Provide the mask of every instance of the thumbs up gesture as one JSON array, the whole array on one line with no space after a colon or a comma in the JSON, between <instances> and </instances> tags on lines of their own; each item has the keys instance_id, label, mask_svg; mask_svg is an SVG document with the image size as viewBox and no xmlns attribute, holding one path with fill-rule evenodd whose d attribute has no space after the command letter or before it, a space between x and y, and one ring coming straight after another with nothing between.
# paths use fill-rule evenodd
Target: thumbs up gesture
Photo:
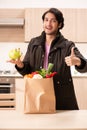
<instances>
[{"instance_id":1,"label":"thumbs up gesture","mask_svg":"<svg viewBox=\"0 0 87 130\"><path fill-rule=\"evenodd\" d=\"M70 56L65 57L65 61L67 65L67 66L71 66L75 65L80 66L81 65L81 61L79 57L76 57L75 53L74 52L74 47L71 48L71 52Z\"/></svg>"}]
</instances>

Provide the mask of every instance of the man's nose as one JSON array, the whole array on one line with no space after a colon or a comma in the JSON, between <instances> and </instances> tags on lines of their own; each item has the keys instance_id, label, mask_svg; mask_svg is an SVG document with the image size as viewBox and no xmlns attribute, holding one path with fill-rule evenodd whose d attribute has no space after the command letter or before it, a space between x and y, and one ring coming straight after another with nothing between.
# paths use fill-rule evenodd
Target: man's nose
<instances>
[{"instance_id":1,"label":"man's nose","mask_svg":"<svg viewBox=\"0 0 87 130\"><path fill-rule=\"evenodd\" d=\"M48 24L49 25L51 25L51 21L49 19Z\"/></svg>"}]
</instances>

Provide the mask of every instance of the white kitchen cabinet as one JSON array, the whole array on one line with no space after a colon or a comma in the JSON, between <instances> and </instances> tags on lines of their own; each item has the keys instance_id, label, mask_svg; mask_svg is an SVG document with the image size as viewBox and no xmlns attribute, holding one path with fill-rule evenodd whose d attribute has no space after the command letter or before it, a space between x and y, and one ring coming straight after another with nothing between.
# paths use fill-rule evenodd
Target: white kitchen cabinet
<instances>
[{"instance_id":1,"label":"white kitchen cabinet","mask_svg":"<svg viewBox=\"0 0 87 130\"><path fill-rule=\"evenodd\" d=\"M87 77L83 77L79 76L77 77L73 77L74 86L75 90L78 103L80 109L87 109Z\"/></svg>"}]
</instances>

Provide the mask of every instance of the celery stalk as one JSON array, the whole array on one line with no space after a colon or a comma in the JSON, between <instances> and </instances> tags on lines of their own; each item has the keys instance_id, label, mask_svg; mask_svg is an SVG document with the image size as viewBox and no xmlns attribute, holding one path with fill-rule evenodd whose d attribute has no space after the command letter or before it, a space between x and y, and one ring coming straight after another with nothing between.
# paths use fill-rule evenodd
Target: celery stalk
<instances>
[{"instance_id":1,"label":"celery stalk","mask_svg":"<svg viewBox=\"0 0 87 130\"><path fill-rule=\"evenodd\" d=\"M49 74L51 71L54 65L55 64L49 63L48 66L46 73Z\"/></svg>"}]
</instances>

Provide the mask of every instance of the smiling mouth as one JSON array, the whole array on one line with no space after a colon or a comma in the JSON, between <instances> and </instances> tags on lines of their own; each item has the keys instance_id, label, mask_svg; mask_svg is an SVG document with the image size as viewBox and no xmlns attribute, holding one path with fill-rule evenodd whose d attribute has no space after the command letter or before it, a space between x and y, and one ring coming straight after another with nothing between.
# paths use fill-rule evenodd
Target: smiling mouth
<instances>
[{"instance_id":1,"label":"smiling mouth","mask_svg":"<svg viewBox=\"0 0 87 130\"><path fill-rule=\"evenodd\" d=\"M51 28L46 27L46 29L50 31L51 30L53 29Z\"/></svg>"}]
</instances>

